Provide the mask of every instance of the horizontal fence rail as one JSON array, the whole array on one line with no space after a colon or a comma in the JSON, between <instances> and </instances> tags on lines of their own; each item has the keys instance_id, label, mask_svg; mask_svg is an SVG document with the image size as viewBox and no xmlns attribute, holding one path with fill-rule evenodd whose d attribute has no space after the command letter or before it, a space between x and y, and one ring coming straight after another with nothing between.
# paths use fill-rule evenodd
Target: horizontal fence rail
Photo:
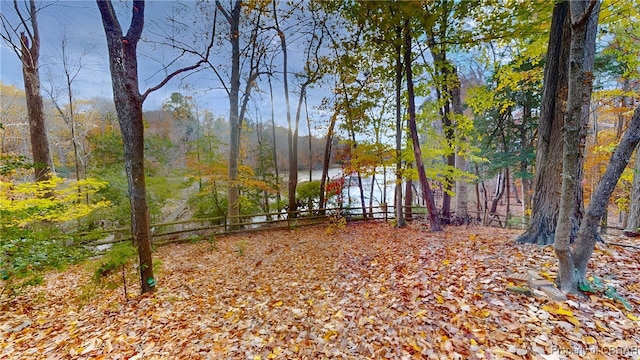
<instances>
[{"instance_id":1,"label":"horizontal fence rail","mask_svg":"<svg viewBox=\"0 0 640 360\"><path fill-rule=\"evenodd\" d=\"M250 232L279 229L292 229L304 226L322 224L329 224L343 218L348 222L374 220L395 221L395 207L383 204L376 206L367 207L333 208L301 210L293 212L277 212L242 215L233 217L225 216L183 220L151 225L152 243L156 245L191 241L208 236L219 236L242 232ZM486 226L525 230L529 225L530 217L477 211L469 211L467 217L461 217L452 211L448 217L439 214L441 222L446 225L469 225ZM103 252L115 243L123 242L132 240L130 227L95 230L90 232L80 232L71 234L80 244L94 249L98 252ZM402 207L403 213L408 221L428 221L427 207L416 205ZM602 225L603 229L624 230L619 227Z\"/></svg>"}]
</instances>

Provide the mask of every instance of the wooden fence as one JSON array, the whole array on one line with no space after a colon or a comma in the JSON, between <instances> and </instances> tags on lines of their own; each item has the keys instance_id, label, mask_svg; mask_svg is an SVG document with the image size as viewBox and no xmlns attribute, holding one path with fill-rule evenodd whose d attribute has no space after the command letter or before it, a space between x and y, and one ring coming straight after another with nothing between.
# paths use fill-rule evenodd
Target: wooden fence
<instances>
[{"instance_id":1,"label":"wooden fence","mask_svg":"<svg viewBox=\"0 0 640 360\"><path fill-rule=\"evenodd\" d=\"M364 213L362 208L336 208L305 210L300 210L292 213L296 216L290 217L288 212L278 212L244 215L234 217L226 216L184 220L164 223L152 224L151 228L152 240L154 245L189 241L196 238L207 236L223 235L241 232L250 232L271 229L291 229L304 226L326 223L343 218L347 221L378 220L388 221L394 217L393 212L389 212L387 207L383 205L374 207L367 207ZM127 227L98 230L90 232L83 232L71 234L84 245L98 247L125 241L131 241L131 228Z\"/></svg>"},{"instance_id":2,"label":"wooden fence","mask_svg":"<svg viewBox=\"0 0 640 360\"><path fill-rule=\"evenodd\" d=\"M241 232L252 232L273 229L292 229L304 226L326 223L343 219L348 222L359 221L378 220L391 221L395 220L395 207L383 205L371 207L333 208L295 211L295 217L289 217L287 212L277 212L230 217L226 216L186 220L154 224L151 227L153 245L161 245L170 243L185 242L208 236L219 236ZM454 212L447 218L440 218L445 225L460 225L464 224L526 230L529 224L530 218L525 216L513 216L502 214L470 211L465 219L459 218ZM131 228L124 227L73 234L82 244L100 249L105 249L115 242L131 241ZM403 210L409 221L427 221L427 212L424 206L412 206ZM606 229L623 230L619 227L605 226Z\"/></svg>"}]
</instances>

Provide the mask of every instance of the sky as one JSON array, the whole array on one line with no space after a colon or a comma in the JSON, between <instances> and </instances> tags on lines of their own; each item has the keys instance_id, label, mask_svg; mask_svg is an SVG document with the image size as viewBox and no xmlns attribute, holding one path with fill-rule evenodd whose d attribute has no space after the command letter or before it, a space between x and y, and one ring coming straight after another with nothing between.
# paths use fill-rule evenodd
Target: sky
<instances>
[{"instance_id":1,"label":"sky","mask_svg":"<svg viewBox=\"0 0 640 360\"><path fill-rule=\"evenodd\" d=\"M65 84L62 74L62 62L61 43L66 38L69 64L80 71L72 86L75 98L88 99L99 97L111 99L112 95L106 40L99 11L94 1L59 1L35 1L41 8L38 14L41 42L40 74L43 87L50 88L52 83L59 87ZM156 34L168 31L167 18L177 19L186 23L193 17L176 9L176 1L151 1L145 5L145 29L142 34L143 40L138 46L139 84L141 92L159 83L166 76L162 65L172 60L175 54L168 46L160 46L146 40L158 39ZM229 107L228 96L211 70L204 70L182 78L173 79L163 88L150 94L144 104L144 110L157 110L173 91L193 97L199 109L208 109L217 117L228 117ZM20 63L16 54L2 41L0 45L0 82L24 88ZM261 91L253 93L247 117L254 120L270 121L271 115L271 104L265 77L260 85ZM324 96L331 96L327 90L309 89L308 96L310 116L318 122L314 127L322 128L323 114L316 109ZM283 86L282 80L273 78L276 123L286 126ZM128 27L131 1L113 1L124 33ZM230 63L228 40L217 44L219 50L213 55L215 63L221 64ZM17 23L12 1L0 0L0 12L13 24ZM289 65L292 72L299 70L301 52L296 52L296 45L292 44ZM291 116L295 116L297 97L295 84L290 79ZM303 112L300 129L301 136L306 134L305 117ZM186 1L183 9L191 9L195 2ZM185 59L182 66L193 64L196 59ZM24 0L19 0L19 5L24 9ZM195 26L206 26L201 22ZM277 62L281 55L274 58ZM43 92L46 100L48 95ZM229 30L224 28L217 31Z\"/></svg>"}]
</instances>

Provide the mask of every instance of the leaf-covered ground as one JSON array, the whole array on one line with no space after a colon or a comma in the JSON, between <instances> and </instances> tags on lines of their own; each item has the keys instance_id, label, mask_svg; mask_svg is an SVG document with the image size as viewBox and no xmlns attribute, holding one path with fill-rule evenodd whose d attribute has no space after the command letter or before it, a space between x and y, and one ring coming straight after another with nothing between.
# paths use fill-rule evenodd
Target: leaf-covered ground
<instances>
[{"instance_id":1,"label":"leaf-covered ground","mask_svg":"<svg viewBox=\"0 0 640 360\"><path fill-rule=\"evenodd\" d=\"M465 359L484 358L489 359L640 358L640 288L638 284L638 250L599 244L591 263L591 273L610 285L637 310L627 311L622 304L597 295L586 300L571 296L567 302L556 302L545 297L529 297L507 291L509 275L534 270L547 277L555 275L555 260L552 249L511 243L519 232L479 227L457 227L433 234L417 224L399 231L384 223L361 223L338 229L325 226L235 235L208 242L170 245L158 249L155 257L163 262L158 277L159 288L155 294L124 300L121 288L87 294L88 270L82 266L47 275L45 285L32 289L12 302L12 307L1 315L0 359L271 359L342 359Z\"/></svg>"}]
</instances>

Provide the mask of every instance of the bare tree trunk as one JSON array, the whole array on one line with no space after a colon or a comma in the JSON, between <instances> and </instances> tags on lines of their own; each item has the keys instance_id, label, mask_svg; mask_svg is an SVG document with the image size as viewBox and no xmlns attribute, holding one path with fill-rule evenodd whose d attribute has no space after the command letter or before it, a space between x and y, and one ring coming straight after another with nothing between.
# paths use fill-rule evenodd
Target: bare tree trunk
<instances>
[{"instance_id":1,"label":"bare tree trunk","mask_svg":"<svg viewBox=\"0 0 640 360\"><path fill-rule=\"evenodd\" d=\"M138 86L137 58L136 49L144 24L144 1L134 1L133 5L131 26L125 38L122 32L114 10L110 1L97 1L102 18L108 45L114 100L124 144L125 164L131 208L132 233L133 241L137 247L139 257L142 292L153 292L155 284L153 272L150 225L146 193L144 158L144 130L142 114L142 106L144 98L140 94Z\"/></svg>"},{"instance_id":2,"label":"bare tree trunk","mask_svg":"<svg viewBox=\"0 0 640 360\"><path fill-rule=\"evenodd\" d=\"M242 1L236 0L230 14L225 14L230 25L229 38L231 45L231 73L229 99L229 119L230 131L228 175L228 216L232 230L239 222L239 217L240 213L239 204L238 168L240 155L241 119L239 115L240 67L240 46L239 25ZM222 6L216 1L218 8Z\"/></svg>"},{"instance_id":3,"label":"bare tree trunk","mask_svg":"<svg viewBox=\"0 0 640 360\"><path fill-rule=\"evenodd\" d=\"M124 35L111 1L96 0L101 16L107 42L114 100L124 144L125 168L128 180L128 189L131 207L131 217L132 237L138 251L140 276L142 293L154 291L156 283L153 272L150 224L146 192L144 158L144 131L142 106L145 99L151 92L159 89L174 77L184 72L195 69L208 60L208 54L213 43L214 33L207 52L207 56L194 65L176 70L168 75L156 86L148 89L144 94L140 94L138 82L137 45L140 39L144 25L144 16L145 4L144 0L133 1L131 23L126 35Z\"/></svg>"},{"instance_id":4,"label":"bare tree trunk","mask_svg":"<svg viewBox=\"0 0 640 360\"><path fill-rule=\"evenodd\" d=\"M413 182L411 178L405 179L405 192L404 213L404 217L408 221L413 220L413 209L412 211L413 205Z\"/></svg>"},{"instance_id":5,"label":"bare tree trunk","mask_svg":"<svg viewBox=\"0 0 640 360\"><path fill-rule=\"evenodd\" d=\"M403 68L402 61L402 46L398 43L395 47L396 52L395 77L395 83L396 127L395 142L396 169L395 192L394 196L396 223L396 227L403 228L407 226L406 220L403 215L402 206L402 149L402 135L403 131L402 124L401 108L402 72ZM402 35L402 30L400 27L396 27L396 34L398 39L401 39Z\"/></svg>"},{"instance_id":6,"label":"bare tree trunk","mask_svg":"<svg viewBox=\"0 0 640 360\"><path fill-rule=\"evenodd\" d=\"M271 124L273 143L272 152L273 150L273 162L275 175L276 195L276 204L278 212L280 212L281 200L281 196L280 181L278 165L277 156L276 134L275 125L274 110L274 106L273 91L271 82L271 78L269 75L269 85L271 104Z\"/></svg>"},{"instance_id":7,"label":"bare tree trunk","mask_svg":"<svg viewBox=\"0 0 640 360\"><path fill-rule=\"evenodd\" d=\"M492 201L490 211L491 214L496 213L498 204L502 198L505 192L505 184L506 182L503 177L502 172L499 175L499 179L497 188L496 189L496 195Z\"/></svg>"},{"instance_id":8,"label":"bare tree trunk","mask_svg":"<svg viewBox=\"0 0 640 360\"><path fill-rule=\"evenodd\" d=\"M33 160L37 165L34 172L35 181L44 181L50 179L53 167L47 134L44 111L39 70L40 40L37 16L38 10L34 0L29 0L29 16L23 17L18 7L17 1L13 0L14 8L21 20L21 26L25 31L21 32L20 36L19 57L21 61L24 84L32 154ZM44 196L52 196L51 192Z\"/></svg>"},{"instance_id":9,"label":"bare tree trunk","mask_svg":"<svg viewBox=\"0 0 640 360\"><path fill-rule=\"evenodd\" d=\"M554 243L555 252L558 259L558 282L560 290L567 292L578 292L578 281L574 259L571 251L572 217L575 211L575 203L577 187L576 180L579 176L580 156L581 149L580 145L583 122L581 117L584 104L589 103L591 94L591 85L593 81L593 74L585 63L589 62L586 49L590 47L595 47L595 31L599 9L599 4L596 0L589 4L585 2L570 2L571 31L572 29L570 53L569 89L566 114L564 123L563 150L562 189L560 199L560 208ZM588 31L591 26L594 30L589 37ZM594 10L591 4L595 5L597 3L598 9Z\"/></svg>"},{"instance_id":10,"label":"bare tree trunk","mask_svg":"<svg viewBox=\"0 0 640 360\"><path fill-rule=\"evenodd\" d=\"M307 125L308 136L308 140L309 162L309 181L313 180L312 176L313 168L312 142L311 131L311 122L308 111L307 97L305 92L304 100L305 108L306 121Z\"/></svg>"},{"instance_id":11,"label":"bare tree trunk","mask_svg":"<svg viewBox=\"0 0 640 360\"><path fill-rule=\"evenodd\" d=\"M332 148L332 143L334 130L337 117L335 113L331 118L327 132L324 152L323 165L322 176L320 188L320 205L323 210L321 212L324 216L325 212L327 199L326 198L326 184L328 176L328 171L329 167Z\"/></svg>"},{"instance_id":12,"label":"bare tree trunk","mask_svg":"<svg viewBox=\"0 0 640 360\"><path fill-rule=\"evenodd\" d=\"M463 219L467 219L468 215L468 184L463 178L455 181L456 203L456 215ZM463 111L459 80L457 80L457 85L451 88L452 105L454 116L458 117L463 116ZM455 161L455 167L461 171L468 172L468 163L465 155L460 155L460 149L458 148L454 151ZM462 138L460 142L466 142L466 139ZM457 79L457 71L455 74Z\"/></svg>"},{"instance_id":13,"label":"bare tree trunk","mask_svg":"<svg viewBox=\"0 0 640 360\"><path fill-rule=\"evenodd\" d=\"M553 14L545 71L544 83L538 131L538 142L536 154L536 172L534 178L534 192L532 202L532 219L528 230L515 241L519 242L546 245L553 243L559 210L558 197L561 189L562 159L558 154L562 153L562 132L564 113L563 103L567 97L567 81L569 53L569 45L571 37L570 21L568 16L569 4L566 0L555 4Z\"/></svg>"},{"instance_id":14,"label":"bare tree trunk","mask_svg":"<svg viewBox=\"0 0 640 360\"><path fill-rule=\"evenodd\" d=\"M408 22L405 22L405 49L404 64L405 62L408 98L409 125L411 137L413 144L413 149L421 187L426 204L430 221L431 231L441 231L442 229L429 184L426 175L422 158L417 130L415 108L415 98L413 86L412 63L412 40Z\"/></svg>"}]
</instances>

